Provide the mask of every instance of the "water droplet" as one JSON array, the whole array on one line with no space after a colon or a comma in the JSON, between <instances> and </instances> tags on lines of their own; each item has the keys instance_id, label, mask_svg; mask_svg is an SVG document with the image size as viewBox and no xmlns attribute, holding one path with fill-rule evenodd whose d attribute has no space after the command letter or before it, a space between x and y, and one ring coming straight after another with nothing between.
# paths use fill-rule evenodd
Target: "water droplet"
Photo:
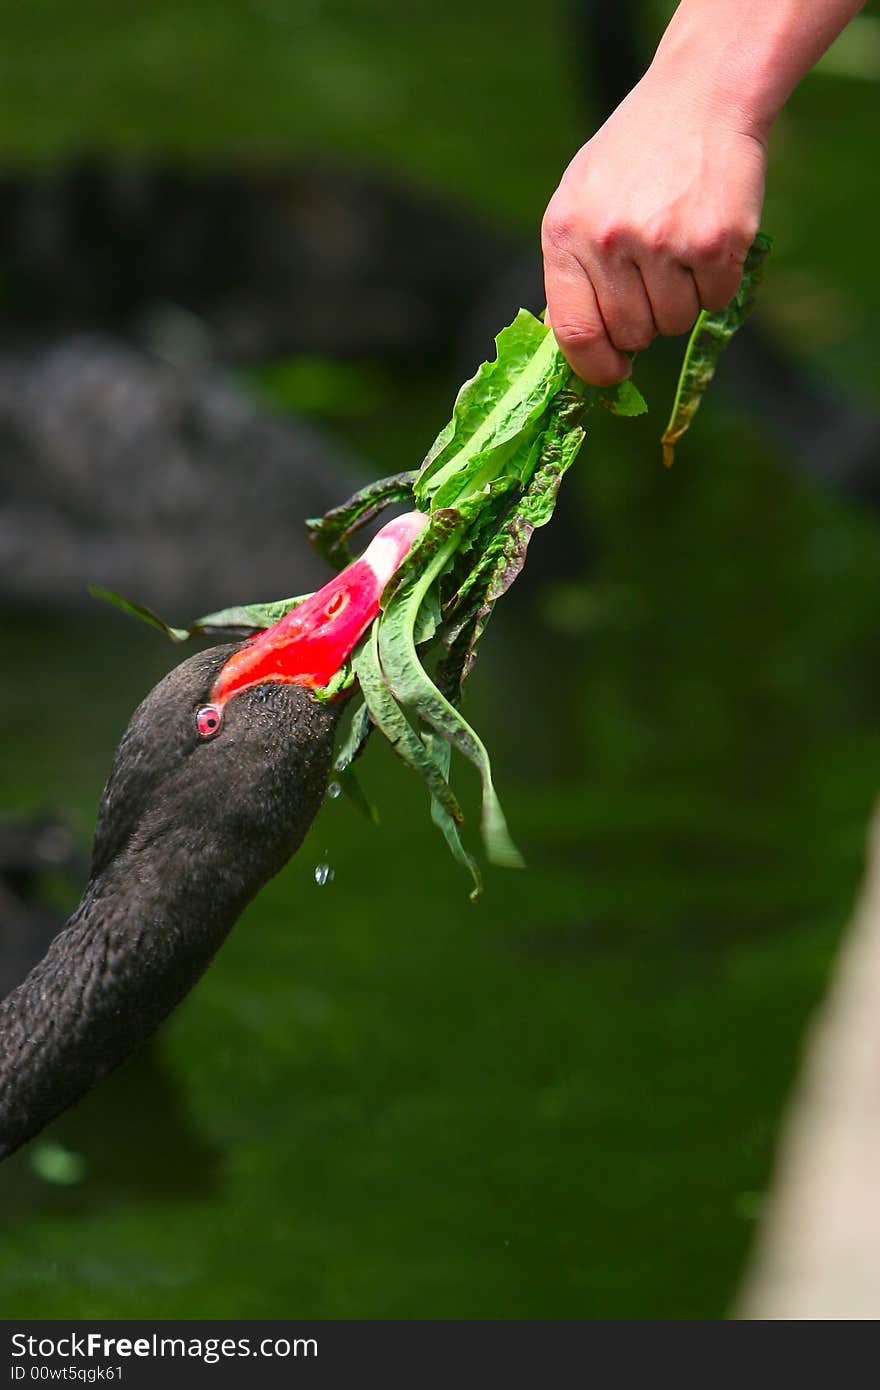
<instances>
[{"instance_id":1,"label":"water droplet","mask_svg":"<svg viewBox=\"0 0 880 1390\"><path fill-rule=\"evenodd\" d=\"M342 791L342 787L339 781L333 780L328 785L326 794L329 799L334 800L338 798Z\"/></svg>"},{"instance_id":2,"label":"water droplet","mask_svg":"<svg viewBox=\"0 0 880 1390\"><path fill-rule=\"evenodd\" d=\"M321 862L316 867L314 873L315 882L320 886L325 886L328 882L332 882L335 877L335 872L327 862Z\"/></svg>"}]
</instances>

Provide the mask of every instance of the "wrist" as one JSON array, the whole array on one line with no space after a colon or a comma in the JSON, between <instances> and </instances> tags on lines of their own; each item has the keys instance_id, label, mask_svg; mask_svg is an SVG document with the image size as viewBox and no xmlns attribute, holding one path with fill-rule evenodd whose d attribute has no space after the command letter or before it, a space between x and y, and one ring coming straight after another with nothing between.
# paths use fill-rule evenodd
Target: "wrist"
<instances>
[{"instance_id":1,"label":"wrist","mask_svg":"<svg viewBox=\"0 0 880 1390\"><path fill-rule=\"evenodd\" d=\"M682 0L659 45L647 76L666 85L681 85L710 117L714 116L762 141L794 88L861 6L861 0L798 0Z\"/></svg>"}]
</instances>

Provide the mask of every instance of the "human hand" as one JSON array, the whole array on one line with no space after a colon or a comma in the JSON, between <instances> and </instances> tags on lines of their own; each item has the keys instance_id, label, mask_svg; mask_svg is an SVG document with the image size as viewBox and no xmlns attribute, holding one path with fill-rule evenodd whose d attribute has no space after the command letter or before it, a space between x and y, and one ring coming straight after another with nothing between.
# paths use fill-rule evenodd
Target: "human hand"
<instances>
[{"instance_id":1,"label":"human hand","mask_svg":"<svg viewBox=\"0 0 880 1390\"><path fill-rule=\"evenodd\" d=\"M690 330L701 308L719 310L733 297L740 283L744 259L759 226L766 167L766 129L751 125L735 108L712 100L692 75L654 66L571 162L546 210L542 233L548 318L561 348L577 374L594 385L610 385L628 376L632 367L626 354L646 348L656 334L679 334Z\"/></svg>"}]
</instances>

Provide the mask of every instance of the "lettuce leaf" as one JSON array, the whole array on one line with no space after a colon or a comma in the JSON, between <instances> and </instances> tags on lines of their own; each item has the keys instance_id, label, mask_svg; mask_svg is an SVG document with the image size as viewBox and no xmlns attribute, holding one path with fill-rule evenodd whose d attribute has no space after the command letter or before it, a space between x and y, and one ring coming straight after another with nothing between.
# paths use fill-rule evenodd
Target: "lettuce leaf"
<instances>
[{"instance_id":1,"label":"lettuce leaf","mask_svg":"<svg viewBox=\"0 0 880 1390\"><path fill-rule=\"evenodd\" d=\"M664 463L668 468L673 463L676 444L689 427L714 375L720 355L754 308L758 288L763 278L764 265L772 246L772 239L760 231L746 256L741 284L734 298L720 311L701 311L687 345L669 421L661 439Z\"/></svg>"}]
</instances>

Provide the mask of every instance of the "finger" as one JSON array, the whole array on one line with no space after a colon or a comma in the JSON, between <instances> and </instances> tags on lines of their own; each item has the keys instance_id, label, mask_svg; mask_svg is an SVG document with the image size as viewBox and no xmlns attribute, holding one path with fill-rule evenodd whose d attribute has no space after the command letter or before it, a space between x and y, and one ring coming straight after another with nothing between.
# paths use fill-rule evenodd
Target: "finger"
<instances>
[{"instance_id":1,"label":"finger","mask_svg":"<svg viewBox=\"0 0 880 1390\"><path fill-rule=\"evenodd\" d=\"M650 302L640 270L633 260L616 259L610 264L599 261L590 263L590 277L595 289L600 312L608 335L615 348L622 353L638 352L648 347L658 331L653 315Z\"/></svg>"},{"instance_id":2,"label":"finger","mask_svg":"<svg viewBox=\"0 0 880 1390\"><path fill-rule=\"evenodd\" d=\"M704 261L693 266L693 273L701 303L704 309L713 311L723 309L737 293L742 277L745 255L731 251L725 257Z\"/></svg>"},{"instance_id":3,"label":"finger","mask_svg":"<svg viewBox=\"0 0 880 1390\"><path fill-rule=\"evenodd\" d=\"M611 342L604 323L594 288L584 268L576 260L565 266L545 260L545 289L547 301L547 318L563 353L578 376L594 386L608 386L627 378L631 372L631 363Z\"/></svg>"},{"instance_id":4,"label":"finger","mask_svg":"<svg viewBox=\"0 0 880 1390\"><path fill-rule=\"evenodd\" d=\"M680 263L671 259L641 266L642 275L656 326L659 333L672 336L690 331L701 309L701 301L696 282L691 270Z\"/></svg>"}]
</instances>

